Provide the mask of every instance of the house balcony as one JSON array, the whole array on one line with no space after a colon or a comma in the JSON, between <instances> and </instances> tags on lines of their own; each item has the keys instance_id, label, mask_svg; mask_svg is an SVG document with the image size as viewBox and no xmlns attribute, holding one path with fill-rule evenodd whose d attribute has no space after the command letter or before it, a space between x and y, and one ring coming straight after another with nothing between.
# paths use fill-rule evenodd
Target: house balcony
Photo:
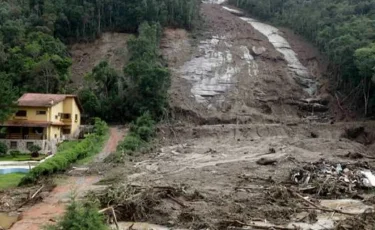
<instances>
[{"instance_id":1,"label":"house balcony","mask_svg":"<svg viewBox=\"0 0 375 230\"><path fill-rule=\"evenodd\" d=\"M72 119L68 118L70 119L66 119L62 118L60 119L61 121L62 122L67 125L71 125L72 123Z\"/></svg>"},{"instance_id":2,"label":"house balcony","mask_svg":"<svg viewBox=\"0 0 375 230\"><path fill-rule=\"evenodd\" d=\"M21 133L6 133L4 134L0 134L0 139L4 139L15 140L15 139L22 140L45 140L46 138L47 137L43 134L37 134L33 133L25 134L25 135Z\"/></svg>"}]
</instances>

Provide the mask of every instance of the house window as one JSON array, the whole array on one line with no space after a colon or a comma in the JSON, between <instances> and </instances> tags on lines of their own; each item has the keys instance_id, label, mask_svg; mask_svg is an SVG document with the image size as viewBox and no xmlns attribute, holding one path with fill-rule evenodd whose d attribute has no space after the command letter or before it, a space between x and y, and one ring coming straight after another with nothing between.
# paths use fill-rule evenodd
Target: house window
<instances>
[{"instance_id":1,"label":"house window","mask_svg":"<svg viewBox=\"0 0 375 230\"><path fill-rule=\"evenodd\" d=\"M10 144L10 149L17 149L18 146L16 145L19 144L15 141L11 141Z\"/></svg>"},{"instance_id":2,"label":"house window","mask_svg":"<svg viewBox=\"0 0 375 230\"><path fill-rule=\"evenodd\" d=\"M75 114L75 120L77 123L78 119L78 114Z\"/></svg>"},{"instance_id":3,"label":"house window","mask_svg":"<svg viewBox=\"0 0 375 230\"><path fill-rule=\"evenodd\" d=\"M36 111L36 115L46 115L46 111Z\"/></svg>"},{"instance_id":4,"label":"house window","mask_svg":"<svg viewBox=\"0 0 375 230\"><path fill-rule=\"evenodd\" d=\"M27 149L28 149L35 143L31 142L27 142L26 145Z\"/></svg>"},{"instance_id":5,"label":"house window","mask_svg":"<svg viewBox=\"0 0 375 230\"><path fill-rule=\"evenodd\" d=\"M16 112L16 116L19 117L26 117L27 115L27 111L25 110L20 110Z\"/></svg>"},{"instance_id":6,"label":"house window","mask_svg":"<svg viewBox=\"0 0 375 230\"><path fill-rule=\"evenodd\" d=\"M66 129L64 128L62 132L64 135L69 135L71 131L71 129Z\"/></svg>"},{"instance_id":7,"label":"house window","mask_svg":"<svg viewBox=\"0 0 375 230\"><path fill-rule=\"evenodd\" d=\"M62 119L71 119L71 114L67 113L63 113L65 114L62 114Z\"/></svg>"},{"instance_id":8,"label":"house window","mask_svg":"<svg viewBox=\"0 0 375 230\"><path fill-rule=\"evenodd\" d=\"M57 115L55 115L55 119L58 119L59 116Z\"/></svg>"}]
</instances>

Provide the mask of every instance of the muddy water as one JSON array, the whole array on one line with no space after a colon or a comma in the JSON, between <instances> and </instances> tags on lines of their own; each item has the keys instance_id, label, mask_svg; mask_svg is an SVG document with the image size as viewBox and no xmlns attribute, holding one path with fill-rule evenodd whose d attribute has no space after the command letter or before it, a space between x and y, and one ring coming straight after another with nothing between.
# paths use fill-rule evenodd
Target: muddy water
<instances>
[{"instance_id":1,"label":"muddy water","mask_svg":"<svg viewBox=\"0 0 375 230\"><path fill-rule=\"evenodd\" d=\"M1 227L0 229L8 229L18 220L19 216L20 215L10 215L7 213L0 212L0 227Z\"/></svg>"}]
</instances>

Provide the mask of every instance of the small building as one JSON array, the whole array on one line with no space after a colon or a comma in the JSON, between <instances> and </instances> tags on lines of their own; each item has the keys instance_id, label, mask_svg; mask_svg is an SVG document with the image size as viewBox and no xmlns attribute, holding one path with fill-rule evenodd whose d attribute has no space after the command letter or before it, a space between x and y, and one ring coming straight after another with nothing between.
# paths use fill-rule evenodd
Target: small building
<instances>
[{"instance_id":1,"label":"small building","mask_svg":"<svg viewBox=\"0 0 375 230\"><path fill-rule=\"evenodd\" d=\"M17 100L17 110L8 120L0 125L0 141L5 142L8 146L10 150L18 150L22 152L28 152L28 147L32 145L38 145L42 148L42 152L56 152L56 144L64 140L78 137L80 130L82 107L76 95L54 94L47 94L27 93Z\"/></svg>"}]
</instances>

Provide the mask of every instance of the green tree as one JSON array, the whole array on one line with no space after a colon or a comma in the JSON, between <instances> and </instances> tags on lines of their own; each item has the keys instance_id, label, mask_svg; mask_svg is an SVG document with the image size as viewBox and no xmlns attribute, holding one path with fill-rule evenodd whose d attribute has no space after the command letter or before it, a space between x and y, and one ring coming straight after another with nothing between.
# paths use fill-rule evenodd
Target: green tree
<instances>
[{"instance_id":1,"label":"green tree","mask_svg":"<svg viewBox=\"0 0 375 230\"><path fill-rule=\"evenodd\" d=\"M17 99L17 91L15 87L13 87L12 83L9 78L4 72L0 72L0 123L1 123L9 118L10 115L14 112L15 104L15 103Z\"/></svg>"},{"instance_id":2,"label":"green tree","mask_svg":"<svg viewBox=\"0 0 375 230\"><path fill-rule=\"evenodd\" d=\"M56 226L48 226L47 229L50 230L56 230L60 229L67 230L106 230L109 228L105 224L103 215L99 213L95 205L91 203L79 203L73 199L70 205L69 205L65 214L61 221L58 222Z\"/></svg>"}]
</instances>

